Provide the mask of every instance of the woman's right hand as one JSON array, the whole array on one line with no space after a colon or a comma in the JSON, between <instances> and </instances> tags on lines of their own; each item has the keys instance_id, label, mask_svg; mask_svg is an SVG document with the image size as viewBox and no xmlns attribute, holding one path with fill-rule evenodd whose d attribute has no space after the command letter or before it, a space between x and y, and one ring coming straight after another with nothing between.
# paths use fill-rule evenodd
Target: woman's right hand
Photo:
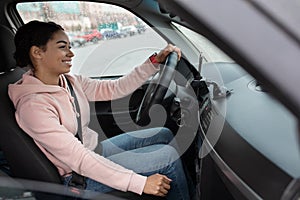
<instances>
[{"instance_id":1,"label":"woman's right hand","mask_svg":"<svg viewBox=\"0 0 300 200\"><path fill-rule=\"evenodd\" d=\"M161 196L163 197L167 195L168 191L170 188L170 183L172 180L167 177L167 176L159 174L155 174L148 177L147 178L145 186L143 191L144 193L153 195L157 196Z\"/></svg>"}]
</instances>

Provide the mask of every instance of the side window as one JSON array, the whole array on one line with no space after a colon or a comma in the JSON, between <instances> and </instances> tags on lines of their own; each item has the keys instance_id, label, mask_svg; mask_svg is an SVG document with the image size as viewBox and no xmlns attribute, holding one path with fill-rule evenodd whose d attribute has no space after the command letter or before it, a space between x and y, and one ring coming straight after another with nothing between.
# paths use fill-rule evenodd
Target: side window
<instances>
[{"instance_id":1,"label":"side window","mask_svg":"<svg viewBox=\"0 0 300 200\"><path fill-rule=\"evenodd\" d=\"M103 77L118 76L126 74L136 66L142 63L154 52L160 50L168 43L161 37L149 26L137 16L125 9L117 6L103 3L72 1L61 1L59 2L29 2L17 4L17 10L25 23L32 20L51 21L58 23L64 28L69 37L73 51L75 55L72 61L72 72L78 74L91 77Z\"/></svg>"}]
</instances>

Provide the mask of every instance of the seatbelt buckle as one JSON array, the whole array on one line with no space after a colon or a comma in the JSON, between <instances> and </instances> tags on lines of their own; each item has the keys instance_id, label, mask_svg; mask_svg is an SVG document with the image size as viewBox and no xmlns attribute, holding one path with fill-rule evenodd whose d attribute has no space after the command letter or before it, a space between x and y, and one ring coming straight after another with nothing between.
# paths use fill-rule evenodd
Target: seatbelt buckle
<instances>
[{"instance_id":1,"label":"seatbelt buckle","mask_svg":"<svg viewBox=\"0 0 300 200\"><path fill-rule=\"evenodd\" d=\"M86 177L83 176L76 173L77 172L72 172L72 176L68 184L68 186L74 187L80 189L86 189Z\"/></svg>"}]
</instances>

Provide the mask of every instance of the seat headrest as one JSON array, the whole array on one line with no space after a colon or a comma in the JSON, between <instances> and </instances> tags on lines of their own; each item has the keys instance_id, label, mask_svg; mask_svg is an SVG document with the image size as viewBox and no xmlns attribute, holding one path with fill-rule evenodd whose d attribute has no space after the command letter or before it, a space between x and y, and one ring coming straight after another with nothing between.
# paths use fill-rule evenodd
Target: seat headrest
<instances>
[{"instance_id":1,"label":"seat headrest","mask_svg":"<svg viewBox=\"0 0 300 200\"><path fill-rule=\"evenodd\" d=\"M11 70L11 69L16 67L16 62L13 55L15 51L14 38L14 34L9 28L5 26L0 24L0 72L6 72Z\"/></svg>"}]
</instances>

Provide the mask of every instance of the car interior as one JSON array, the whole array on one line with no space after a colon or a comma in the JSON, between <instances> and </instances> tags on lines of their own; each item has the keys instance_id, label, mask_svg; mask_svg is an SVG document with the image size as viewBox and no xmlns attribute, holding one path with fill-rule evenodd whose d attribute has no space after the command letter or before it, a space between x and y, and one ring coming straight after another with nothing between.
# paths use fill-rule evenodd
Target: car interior
<instances>
[{"instance_id":1,"label":"car interior","mask_svg":"<svg viewBox=\"0 0 300 200\"><path fill-rule=\"evenodd\" d=\"M179 151L187 173L191 178L196 190L195 198L200 200L229 199L297 199L300 194L299 171L300 163L298 130L298 120L294 113L279 101L274 94L274 87L260 75L256 76L250 68L251 64L243 59L243 54L234 49L237 45L227 45L207 21L197 21L197 17L190 12L181 12L182 8L178 2L170 3L163 0L135 0L123 1L106 0L93 2L85 1L70 3L75 5L87 2L86 6L99 16L101 12L97 10L108 5L109 10L116 6L123 19L126 14L119 9L130 11L139 27L142 23L146 31L137 34L89 43L88 41L72 49L79 56L76 61L79 66L74 72L96 79L116 79L127 73L123 68L113 69L118 65L135 65L141 62L168 43L172 43L181 48L183 57L177 62L172 53L160 71L130 95L113 101L90 102L91 116L90 127L98 133L101 140L129 131L151 127L164 126L172 131L179 146ZM15 31L24 23L34 19L34 12L38 10L36 17L48 20L60 19L70 15L71 21L77 19L74 14L57 8L57 13L68 13L52 19L55 15L45 9L52 7L51 2L35 1L5 0L0 3L0 120L0 182L2 177L35 181L39 184L48 183L62 185L62 181L56 168L41 151L34 142L18 125L15 119L14 107L7 94L7 85L18 81L26 71L17 66L13 56ZM129 192L112 191L106 196L97 196L96 199L165 199L144 194L140 196ZM35 199L64 199L52 192L45 194L33 192ZM85 199L90 198L81 196L84 192L79 189L71 192L68 198L75 197ZM70 34L80 36L76 29L84 29L75 25L64 24L71 29ZM115 28L116 24L101 24L100 17L96 28ZM0 190L0 198L18 198L9 196ZM81 6L70 7L67 0L60 5L69 5L68 10L77 9ZM98 67L100 58L107 67ZM44 11L44 17L39 11ZM122 53L119 49L125 49ZM130 22L125 20L124 24Z\"/></svg>"}]
</instances>

